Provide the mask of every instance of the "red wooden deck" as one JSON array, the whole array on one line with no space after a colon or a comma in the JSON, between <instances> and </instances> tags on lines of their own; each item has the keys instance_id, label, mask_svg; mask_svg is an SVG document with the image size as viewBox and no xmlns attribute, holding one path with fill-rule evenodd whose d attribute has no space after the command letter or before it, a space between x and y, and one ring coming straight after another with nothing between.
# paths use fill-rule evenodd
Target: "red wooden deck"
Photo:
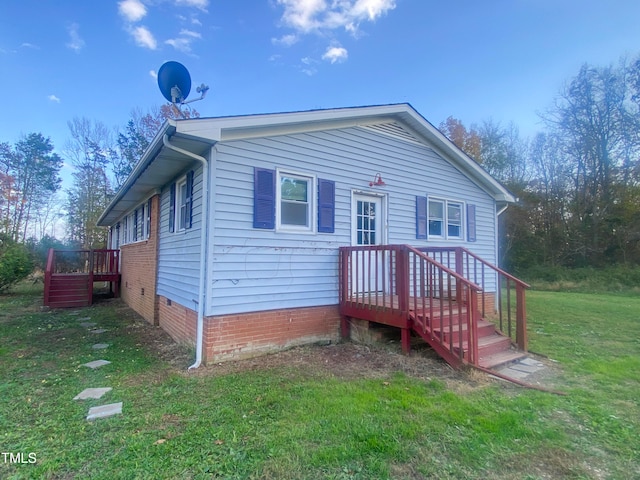
<instances>
[{"instance_id":1,"label":"red wooden deck","mask_svg":"<svg viewBox=\"0 0 640 480\"><path fill-rule=\"evenodd\" d=\"M93 282L109 282L111 291L115 296L119 296L119 284L120 280L119 265L119 251L103 249L95 250L57 250L49 249L45 275L44 305L56 308L91 306L93 299Z\"/></svg>"},{"instance_id":2,"label":"red wooden deck","mask_svg":"<svg viewBox=\"0 0 640 480\"><path fill-rule=\"evenodd\" d=\"M409 351L411 334L420 336L446 360L453 365L468 363L486 368L522 357L526 349L526 311L524 301L524 291L527 285L503 271L483 261L464 249L436 249L430 252L418 250L406 245L386 245L388 246L344 247L340 249L340 310L343 317L342 336L348 336L348 318L356 318L401 328L403 349ZM495 291L490 292L492 283Z\"/></svg>"}]
</instances>

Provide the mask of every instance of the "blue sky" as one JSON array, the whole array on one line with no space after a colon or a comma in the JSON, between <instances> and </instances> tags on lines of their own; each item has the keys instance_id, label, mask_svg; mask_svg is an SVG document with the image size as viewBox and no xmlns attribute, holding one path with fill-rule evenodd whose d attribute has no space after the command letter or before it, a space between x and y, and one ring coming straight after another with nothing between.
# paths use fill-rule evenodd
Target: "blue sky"
<instances>
[{"instance_id":1,"label":"blue sky","mask_svg":"<svg viewBox=\"0 0 640 480\"><path fill-rule=\"evenodd\" d=\"M425 0L3 0L0 5L0 90L3 94L0 141L16 142L20 135L38 131L51 138L60 152L68 136L67 121L78 115L98 120L111 127L124 126L135 106L144 110L163 103L154 75L167 60L181 61L190 71L194 87L190 98L196 97L195 86L206 82L210 87L206 100L193 104L202 116L233 115L400 102L409 102L435 126L451 115L468 125L490 119L505 124L513 120L526 137L540 129L537 113L548 107L564 82L570 79L584 62L604 66L616 62L623 54L634 58L640 51L640 2L616 0L453 0L448 2Z\"/></svg>"}]
</instances>

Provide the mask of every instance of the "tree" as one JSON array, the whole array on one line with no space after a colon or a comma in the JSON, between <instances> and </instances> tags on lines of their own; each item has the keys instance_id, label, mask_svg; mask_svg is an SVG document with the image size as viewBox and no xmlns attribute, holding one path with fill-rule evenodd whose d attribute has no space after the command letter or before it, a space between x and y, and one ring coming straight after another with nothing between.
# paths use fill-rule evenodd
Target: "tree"
<instances>
[{"instance_id":1,"label":"tree","mask_svg":"<svg viewBox=\"0 0 640 480\"><path fill-rule=\"evenodd\" d=\"M2 215L1 231L8 235L14 241L23 243L32 227L37 211L37 205L42 202L43 197L51 196L59 189L61 182L59 174L63 161L53 150L53 146L50 139L39 133L31 133L21 139L13 147L7 143L0 144L0 182L2 189L0 204Z\"/></svg>"},{"instance_id":2,"label":"tree","mask_svg":"<svg viewBox=\"0 0 640 480\"><path fill-rule=\"evenodd\" d=\"M93 122L85 118L75 118L68 124L71 134L71 139L66 150L66 154L75 168L73 175L73 187L68 191L67 208L67 220L68 236L71 241L76 242L86 249L106 247L107 230L97 226L97 220L106 208L113 195L113 191L107 173L108 167L113 161L115 153L110 132L101 122Z\"/></svg>"},{"instance_id":3,"label":"tree","mask_svg":"<svg viewBox=\"0 0 640 480\"><path fill-rule=\"evenodd\" d=\"M165 121L171 119L188 118L196 118L200 116L194 108L187 108L180 114L172 104L165 104L158 108L152 108L145 114L139 109L134 109L131 114L131 118L127 123L124 130L117 133L118 154L115 158L112 168L116 183L116 189L120 188L139 160Z\"/></svg>"},{"instance_id":4,"label":"tree","mask_svg":"<svg viewBox=\"0 0 640 480\"><path fill-rule=\"evenodd\" d=\"M0 292L5 291L28 276L31 272L33 268L33 264L27 248L22 244L17 243L11 238L4 234L0 234Z\"/></svg>"},{"instance_id":5,"label":"tree","mask_svg":"<svg viewBox=\"0 0 640 480\"><path fill-rule=\"evenodd\" d=\"M464 126L461 121L451 116L449 116L445 121L440 124L439 129L444 134L458 147L478 163L482 163L481 144L481 139L477 131L473 126L469 130Z\"/></svg>"},{"instance_id":6,"label":"tree","mask_svg":"<svg viewBox=\"0 0 640 480\"><path fill-rule=\"evenodd\" d=\"M624 61L617 68L611 67L601 68L584 65L576 76L564 87L545 121L557 138L564 154L568 156L571 187L568 191L569 202L567 214L570 224L574 264L594 265L615 260L617 254L612 245L620 244L619 233L611 224L611 216L619 203L628 201L627 190L638 181L634 179L640 146L637 130L639 124L638 105L633 103L635 92L634 75Z\"/></svg>"}]
</instances>

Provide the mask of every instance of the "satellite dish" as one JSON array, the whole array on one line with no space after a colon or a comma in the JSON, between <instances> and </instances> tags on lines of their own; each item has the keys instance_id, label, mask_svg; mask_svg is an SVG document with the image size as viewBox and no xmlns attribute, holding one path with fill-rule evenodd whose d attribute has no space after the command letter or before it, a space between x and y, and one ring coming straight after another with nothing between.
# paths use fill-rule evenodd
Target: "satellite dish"
<instances>
[{"instance_id":1,"label":"satellite dish","mask_svg":"<svg viewBox=\"0 0 640 480\"><path fill-rule=\"evenodd\" d=\"M180 63L173 61L168 61L161 66L157 74L158 85L162 94L169 102L179 104L184 103L190 92L191 86L191 78L187 69Z\"/></svg>"}]
</instances>

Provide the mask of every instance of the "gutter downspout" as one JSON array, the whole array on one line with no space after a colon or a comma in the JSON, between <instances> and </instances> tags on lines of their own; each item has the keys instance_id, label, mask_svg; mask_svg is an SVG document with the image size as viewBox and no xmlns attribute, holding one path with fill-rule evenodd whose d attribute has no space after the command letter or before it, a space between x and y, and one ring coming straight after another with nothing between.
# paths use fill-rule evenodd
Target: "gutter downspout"
<instances>
[{"instance_id":1,"label":"gutter downspout","mask_svg":"<svg viewBox=\"0 0 640 480\"><path fill-rule=\"evenodd\" d=\"M208 194L209 186L208 161L203 157L194 153L175 146L169 142L169 135L165 134L163 137L163 144L168 149L199 161L203 165L202 218L200 248L200 267L199 278L197 322L196 345L196 356L194 364L188 367L188 370L197 368L202 364L203 342L203 328L206 292L206 271L208 220Z\"/></svg>"}]
</instances>

